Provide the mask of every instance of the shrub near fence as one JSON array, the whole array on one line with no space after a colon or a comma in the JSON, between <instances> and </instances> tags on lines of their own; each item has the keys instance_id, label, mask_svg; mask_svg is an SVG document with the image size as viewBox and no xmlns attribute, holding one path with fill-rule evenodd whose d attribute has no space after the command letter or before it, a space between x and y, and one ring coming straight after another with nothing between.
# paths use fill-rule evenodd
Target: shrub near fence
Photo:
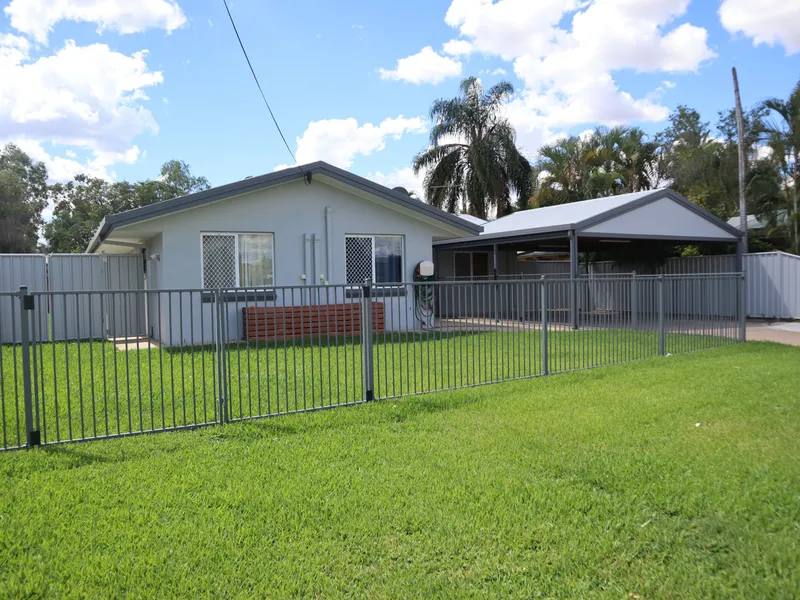
<instances>
[{"instance_id":1,"label":"shrub near fence","mask_svg":"<svg viewBox=\"0 0 800 600\"><path fill-rule=\"evenodd\" d=\"M352 286L311 286L262 290L139 290L0 294L0 306L15 319L1 322L0 329L11 327L22 342L0 346L0 414L4 449L178 429L359 403L557 373L723 346L744 340L744 290L742 274L634 277L626 276L422 283ZM75 339L59 341L41 333L59 325L52 307L64 302L66 293L88 310L74 318ZM160 334L160 341L140 335L139 313L127 311L128 318L102 326L109 305L133 300L149 309L144 317ZM282 324L293 315L294 326ZM107 331L101 336L85 332Z\"/></svg>"}]
</instances>

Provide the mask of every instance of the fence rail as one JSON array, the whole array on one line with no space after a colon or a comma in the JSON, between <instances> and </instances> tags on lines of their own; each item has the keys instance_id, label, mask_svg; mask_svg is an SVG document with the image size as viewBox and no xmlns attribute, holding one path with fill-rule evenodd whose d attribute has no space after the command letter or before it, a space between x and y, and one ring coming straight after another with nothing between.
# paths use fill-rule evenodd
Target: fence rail
<instances>
[{"instance_id":1,"label":"fence rail","mask_svg":"<svg viewBox=\"0 0 800 600\"><path fill-rule=\"evenodd\" d=\"M0 293L1 339L20 340L0 346L0 414L3 449L7 449L188 428L289 413L318 410L370 401L534 377L728 345L744 339L744 282L742 274L636 277L526 278L513 280L424 282L389 285L284 287L230 290L188 289L173 290L27 291ZM71 333L66 339L44 334L48 329Z\"/></svg>"}]
</instances>

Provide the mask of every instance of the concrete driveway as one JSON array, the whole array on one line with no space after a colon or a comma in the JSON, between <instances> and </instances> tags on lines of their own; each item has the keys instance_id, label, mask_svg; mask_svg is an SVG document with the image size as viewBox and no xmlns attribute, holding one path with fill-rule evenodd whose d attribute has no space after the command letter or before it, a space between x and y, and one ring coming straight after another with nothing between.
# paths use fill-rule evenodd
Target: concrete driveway
<instances>
[{"instance_id":1,"label":"concrete driveway","mask_svg":"<svg viewBox=\"0 0 800 600\"><path fill-rule=\"evenodd\" d=\"M800 322L779 322L757 321L747 321L747 341L768 341L797 346L800 346Z\"/></svg>"}]
</instances>

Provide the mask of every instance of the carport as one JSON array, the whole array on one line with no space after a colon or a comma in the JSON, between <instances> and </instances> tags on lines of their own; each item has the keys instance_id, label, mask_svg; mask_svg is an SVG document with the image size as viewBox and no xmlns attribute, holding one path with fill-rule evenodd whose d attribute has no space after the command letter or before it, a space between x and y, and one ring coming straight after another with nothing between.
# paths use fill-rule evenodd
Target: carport
<instances>
[{"instance_id":1,"label":"carport","mask_svg":"<svg viewBox=\"0 0 800 600\"><path fill-rule=\"evenodd\" d=\"M542 252L569 254L569 278L575 280L580 276L579 253L597 253L614 256L622 253L633 259L680 245L700 244L719 253L736 249L736 272L742 272L743 237L738 230L670 189L659 189L521 211L485 224L483 233L477 236L434 243L438 274L441 279L456 279L475 275L475 259L467 270L459 269L455 255L489 254L490 273L476 273L498 279L519 275L515 258L521 253ZM572 325L577 325L576 314L572 311ZM574 298L571 305L577 306Z\"/></svg>"}]
</instances>

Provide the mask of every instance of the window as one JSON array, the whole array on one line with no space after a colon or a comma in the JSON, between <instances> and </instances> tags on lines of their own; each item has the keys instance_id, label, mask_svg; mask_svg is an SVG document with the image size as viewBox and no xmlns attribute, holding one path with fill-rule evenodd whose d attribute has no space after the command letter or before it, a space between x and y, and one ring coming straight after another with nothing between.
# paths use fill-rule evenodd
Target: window
<instances>
[{"instance_id":1,"label":"window","mask_svg":"<svg viewBox=\"0 0 800 600\"><path fill-rule=\"evenodd\" d=\"M272 286L274 277L273 257L274 253L273 233L209 233L202 235L202 271L204 288L225 289L240 287L263 287Z\"/></svg>"},{"instance_id":2,"label":"window","mask_svg":"<svg viewBox=\"0 0 800 600\"><path fill-rule=\"evenodd\" d=\"M489 254L486 252L454 252L454 276L457 278L484 278L490 276L489 261Z\"/></svg>"},{"instance_id":3,"label":"window","mask_svg":"<svg viewBox=\"0 0 800 600\"><path fill-rule=\"evenodd\" d=\"M351 284L361 284L368 280L378 283L403 283L403 236L391 235L378 235L374 236L354 235L347 235L345 239L346 271L346 283Z\"/></svg>"}]
</instances>

